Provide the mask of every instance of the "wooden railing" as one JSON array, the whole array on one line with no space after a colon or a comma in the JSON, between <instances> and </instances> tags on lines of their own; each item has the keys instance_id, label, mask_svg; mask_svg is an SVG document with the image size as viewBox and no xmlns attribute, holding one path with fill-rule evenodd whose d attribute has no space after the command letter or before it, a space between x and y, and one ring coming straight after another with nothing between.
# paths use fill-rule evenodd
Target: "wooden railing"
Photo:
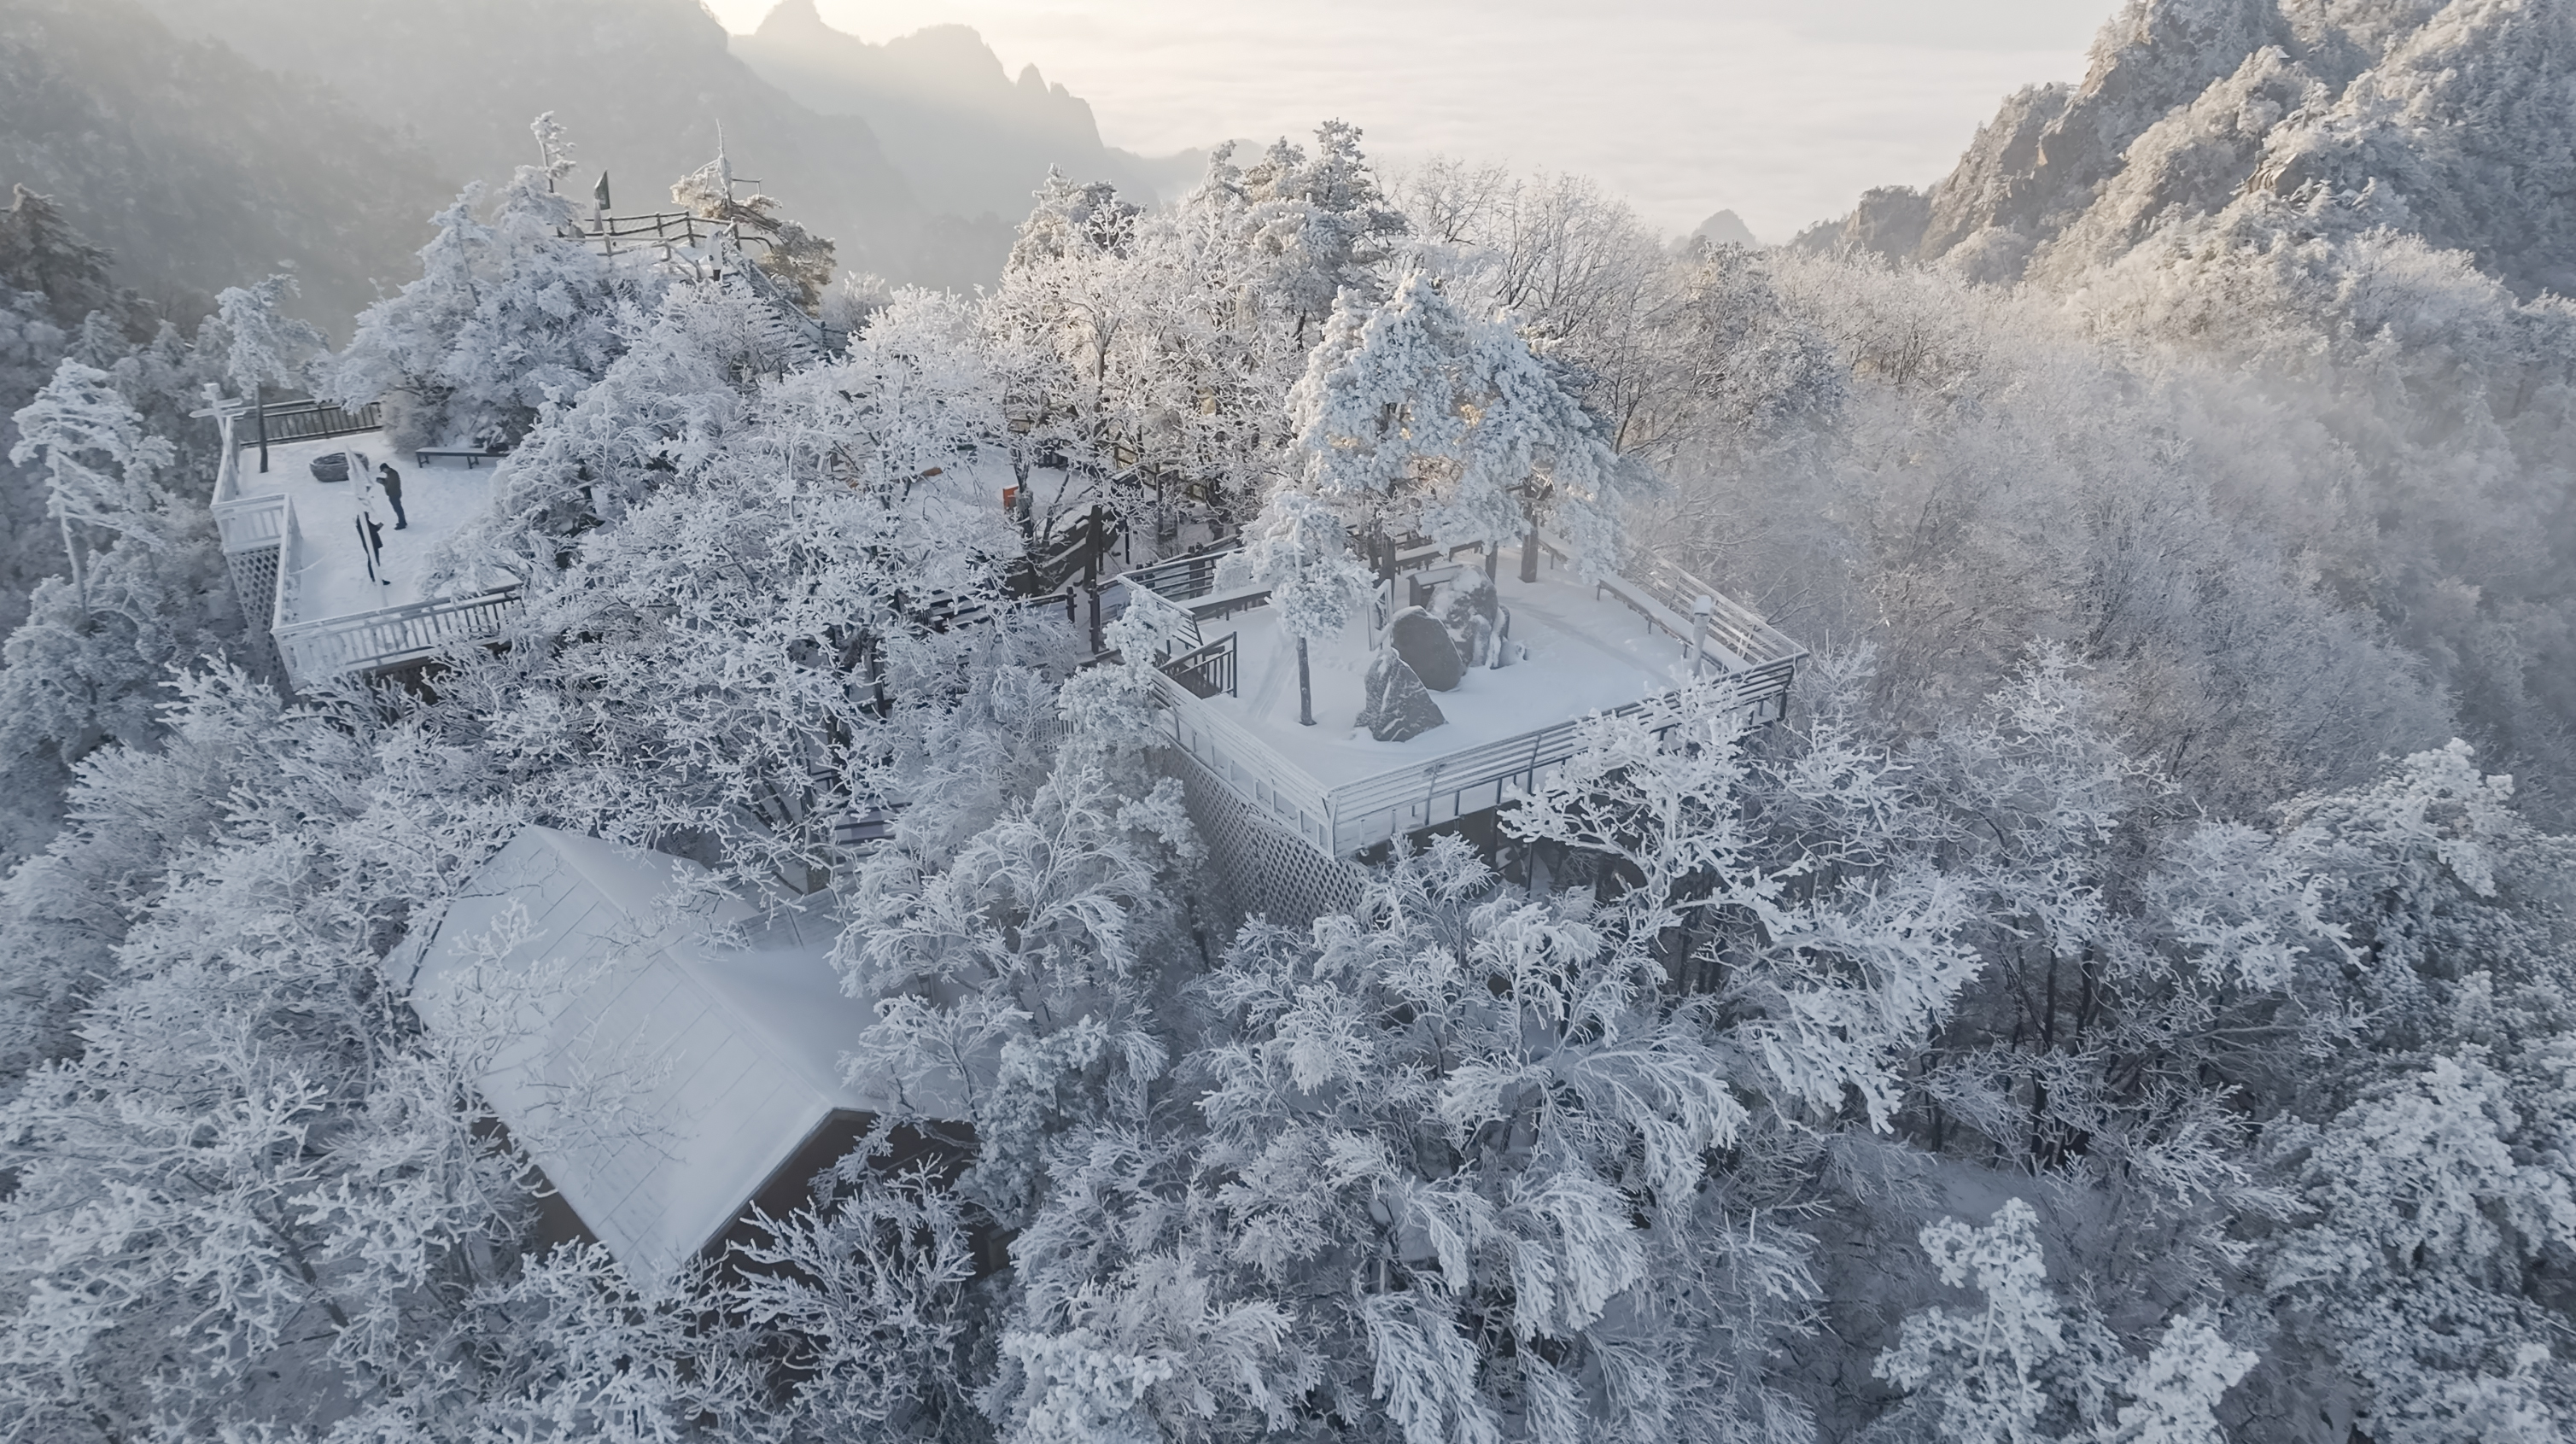
<instances>
[{"instance_id":1,"label":"wooden railing","mask_svg":"<svg viewBox=\"0 0 2576 1444\"><path fill-rule=\"evenodd\" d=\"M291 684L300 690L335 675L370 671L428 657L457 644L482 640L498 634L507 615L520 604L520 588L512 586L468 598L440 598L353 614L280 625L273 632Z\"/></svg>"},{"instance_id":2,"label":"wooden railing","mask_svg":"<svg viewBox=\"0 0 2576 1444\"><path fill-rule=\"evenodd\" d=\"M244 498L236 496L216 501L211 509L218 527L222 548L227 554L282 545L287 528L288 500L282 492Z\"/></svg>"},{"instance_id":3,"label":"wooden railing","mask_svg":"<svg viewBox=\"0 0 2576 1444\"><path fill-rule=\"evenodd\" d=\"M270 446L381 430L381 403L370 403L353 411L328 402L307 399L270 404L249 416L234 429L234 443L237 449L253 449L261 443L261 417L265 416L265 439Z\"/></svg>"}]
</instances>

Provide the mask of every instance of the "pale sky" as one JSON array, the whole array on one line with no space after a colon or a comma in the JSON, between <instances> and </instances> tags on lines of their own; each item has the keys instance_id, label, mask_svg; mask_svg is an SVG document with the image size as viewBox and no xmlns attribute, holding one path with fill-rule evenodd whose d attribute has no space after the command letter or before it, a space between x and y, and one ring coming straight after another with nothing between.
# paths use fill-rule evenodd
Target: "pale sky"
<instances>
[{"instance_id":1,"label":"pale sky","mask_svg":"<svg viewBox=\"0 0 2576 1444\"><path fill-rule=\"evenodd\" d=\"M1394 162L1433 153L1589 174L1629 200L1650 223L1678 233L1722 207L1735 209L1764 240L1781 241L1806 224L1842 213L1869 185L1928 183L1944 174L2004 96L2028 83L2080 79L2090 39L2116 0L859 0L817 0L826 23L874 42L946 21L976 27L1014 73L1028 62L1091 103L1107 143L1154 155L1236 136L1301 135L1331 116L1362 126L1370 153ZM732 30L754 29L773 0L705 0Z\"/></svg>"}]
</instances>

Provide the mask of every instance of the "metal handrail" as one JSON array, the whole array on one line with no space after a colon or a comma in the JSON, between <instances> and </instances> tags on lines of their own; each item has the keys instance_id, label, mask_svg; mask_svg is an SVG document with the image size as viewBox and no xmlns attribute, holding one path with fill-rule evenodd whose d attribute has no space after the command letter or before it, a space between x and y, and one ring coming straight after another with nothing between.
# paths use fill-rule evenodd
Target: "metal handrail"
<instances>
[{"instance_id":1,"label":"metal handrail","mask_svg":"<svg viewBox=\"0 0 2576 1444\"><path fill-rule=\"evenodd\" d=\"M1224 783L1267 805L1268 810L1329 853L1333 852L1332 814L1327 794L1313 778L1287 761L1278 751L1213 707L1194 705L1199 701L1178 682L1157 670L1150 678L1177 747L1194 756Z\"/></svg>"},{"instance_id":2,"label":"metal handrail","mask_svg":"<svg viewBox=\"0 0 2576 1444\"><path fill-rule=\"evenodd\" d=\"M1739 656L1754 664L1807 657L1807 650L1776 629L1758 613L1655 552L1642 553L1642 567L1627 579L1679 614L1690 616L1698 599L1705 597L1711 602L1709 630Z\"/></svg>"},{"instance_id":3,"label":"metal handrail","mask_svg":"<svg viewBox=\"0 0 2576 1444\"><path fill-rule=\"evenodd\" d=\"M1353 819L1419 800L1427 794L1474 788L1560 762L1574 753L1577 734L1588 718L1576 718L1403 768L1359 779L1330 790L1327 800L1337 818ZM1786 688L1786 661L1728 674L1716 684L1734 694L1720 702L1751 704ZM1599 714L1615 718L1644 710L1652 699L1642 699Z\"/></svg>"},{"instance_id":4,"label":"metal handrail","mask_svg":"<svg viewBox=\"0 0 2576 1444\"><path fill-rule=\"evenodd\" d=\"M1203 700L1222 692L1229 696L1238 695L1238 633L1229 632L1225 636L1206 643L1161 663L1161 671Z\"/></svg>"}]
</instances>

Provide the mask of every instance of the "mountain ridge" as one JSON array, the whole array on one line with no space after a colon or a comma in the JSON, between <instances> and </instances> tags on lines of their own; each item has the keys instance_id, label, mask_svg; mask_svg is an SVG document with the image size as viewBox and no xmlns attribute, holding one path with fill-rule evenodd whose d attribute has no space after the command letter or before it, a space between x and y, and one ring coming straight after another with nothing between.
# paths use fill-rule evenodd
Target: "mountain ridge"
<instances>
[{"instance_id":1,"label":"mountain ridge","mask_svg":"<svg viewBox=\"0 0 2576 1444\"><path fill-rule=\"evenodd\" d=\"M622 210L667 206L666 187L726 148L738 168L809 229L834 240L844 272L878 272L900 282L960 287L989 281L1008 242L1008 225L941 214L921 202L863 118L812 112L732 55L723 25L693 0L141 0L177 31L215 38L355 103L458 176L497 180L538 157L525 127L539 112L554 112L574 144L584 191L605 170Z\"/></svg>"},{"instance_id":2,"label":"mountain ridge","mask_svg":"<svg viewBox=\"0 0 2576 1444\"><path fill-rule=\"evenodd\" d=\"M297 89L222 43L180 35L133 0L0 0L0 191L14 183L50 198L77 232L115 255L118 278L180 321L209 308L214 292L292 267L304 290L292 309L326 325L340 325L375 296L377 277L398 278L412 270L411 253L430 237L429 215L454 192L458 178L428 154L330 93Z\"/></svg>"},{"instance_id":3,"label":"mountain ridge","mask_svg":"<svg viewBox=\"0 0 2576 1444\"><path fill-rule=\"evenodd\" d=\"M1899 261L1944 262L1981 281L2066 283L2157 235L2249 206L2286 203L2343 227L2387 226L2465 253L2520 295L2576 293L2576 110L2566 98L2576 75L2576 6L2557 0L2133 0L2101 30L2083 83L2028 88L2007 99L1948 175L1926 190L1895 186L1869 192L1847 216L1811 228L1794 243L1806 249L1869 252Z\"/></svg>"},{"instance_id":4,"label":"mountain ridge","mask_svg":"<svg viewBox=\"0 0 2576 1444\"><path fill-rule=\"evenodd\" d=\"M978 32L964 25L935 25L876 44L827 25L812 0L780 0L752 33L731 37L731 51L756 73L817 113L860 117L876 132L889 157L929 208L967 217L1021 218L1051 165L1077 180L1110 180L1133 199L1154 204L1177 176L1183 185L1194 182L1204 151L1153 160L1103 143L1090 104L1029 64L1013 78Z\"/></svg>"}]
</instances>

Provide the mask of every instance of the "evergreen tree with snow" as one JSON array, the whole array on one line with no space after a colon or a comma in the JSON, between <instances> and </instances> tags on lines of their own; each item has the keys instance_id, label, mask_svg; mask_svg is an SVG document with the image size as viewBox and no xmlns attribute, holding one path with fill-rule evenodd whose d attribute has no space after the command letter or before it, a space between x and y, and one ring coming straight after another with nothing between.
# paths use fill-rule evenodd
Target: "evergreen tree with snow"
<instances>
[{"instance_id":1,"label":"evergreen tree with snow","mask_svg":"<svg viewBox=\"0 0 2576 1444\"><path fill-rule=\"evenodd\" d=\"M568 401L600 377L628 343L623 327L631 308L649 309L666 282L641 251L610 259L579 237L574 203L554 187L573 165L549 113L535 124L547 142L545 166L520 168L484 218L485 189L476 182L433 219L439 233L420 253L424 274L360 315L350 347L336 358L324 380L323 394L345 407L384 402L388 431L400 446L514 444L533 425L541 406Z\"/></svg>"}]
</instances>

